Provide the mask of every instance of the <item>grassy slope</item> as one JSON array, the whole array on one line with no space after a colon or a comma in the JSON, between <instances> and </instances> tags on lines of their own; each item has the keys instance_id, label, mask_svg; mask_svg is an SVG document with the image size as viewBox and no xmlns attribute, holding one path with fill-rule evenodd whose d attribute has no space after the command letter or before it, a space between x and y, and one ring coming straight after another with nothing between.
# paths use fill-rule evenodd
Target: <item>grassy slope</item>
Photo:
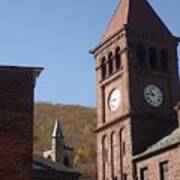
<instances>
[{"instance_id":1,"label":"grassy slope","mask_svg":"<svg viewBox=\"0 0 180 180\"><path fill-rule=\"evenodd\" d=\"M93 132L95 128L96 120L96 114L95 109L80 106L70 105L55 105L48 103L35 103L35 110L34 115L35 113L34 128L34 153L42 154L43 151L50 148L51 142L51 135L55 119L58 119L62 123L65 137L66 144L70 145L74 147L74 162L75 166L79 171L83 173L82 179L91 180L96 180L96 138Z\"/></svg>"}]
</instances>

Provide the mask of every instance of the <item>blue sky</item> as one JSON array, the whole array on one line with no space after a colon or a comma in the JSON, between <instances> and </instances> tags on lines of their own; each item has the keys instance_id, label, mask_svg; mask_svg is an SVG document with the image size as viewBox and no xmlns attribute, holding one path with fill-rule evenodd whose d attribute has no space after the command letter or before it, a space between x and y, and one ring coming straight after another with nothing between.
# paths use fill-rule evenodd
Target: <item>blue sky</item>
<instances>
[{"instance_id":1,"label":"blue sky","mask_svg":"<svg viewBox=\"0 0 180 180\"><path fill-rule=\"evenodd\" d=\"M104 31L111 16L118 3L118 0L75 0L0 0L0 64L5 65L40 66L45 68L38 81L36 88L36 101L47 101L55 103L72 104L79 104L89 106L95 106L96 102L95 87L95 73L94 69L95 65L93 57L87 52L96 45ZM165 0L149 0L149 1L169 28L174 35L180 35L180 13L179 9L180 5L180 0L175 0L171 1Z\"/></svg>"}]
</instances>

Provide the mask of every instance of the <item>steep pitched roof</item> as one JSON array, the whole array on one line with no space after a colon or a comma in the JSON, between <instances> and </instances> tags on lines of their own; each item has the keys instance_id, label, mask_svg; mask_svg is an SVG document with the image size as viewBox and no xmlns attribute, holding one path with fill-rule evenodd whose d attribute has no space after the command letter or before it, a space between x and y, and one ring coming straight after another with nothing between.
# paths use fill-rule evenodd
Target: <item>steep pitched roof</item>
<instances>
[{"instance_id":1,"label":"steep pitched roof","mask_svg":"<svg viewBox=\"0 0 180 180\"><path fill-rule=\"evenodd\" d=\"M169 135L165 137L159 141L155 144L148 148L147 150L140 154L134 157L135 160L141 158L146 157L148 155L152 155L154 153L172 146L177 145L179 144L180 146L180 127L178 128Z\"/></svg>"},{"instance_id":2,"label":"steep pitched roof","mask_svg":"<svg viewBox=\"0 0 180 180\"><path fill-rule=\"evenodd\" d=\"M148 32L150 33L164 35L168 37L172 37L172 36L168 29L161 20L147 1L148 0L120 0L119 4L106 30L100 42L101 45L103 43L110 38L119 31L124 28L124 24L131 28L135 30L139 30L144 32Z\"/></svg>"},{"instance_id":3,"label":"steep pitched roof","mask_svg":"<svg viewBox=\"0 0 180 180\"><path fill-rule=\"evenodd\" d=\"M63 132L61 124L58 120L56 120L54 125L54 129L52 135L53 138L64 138Z\"/></svg>"}]
</instances>

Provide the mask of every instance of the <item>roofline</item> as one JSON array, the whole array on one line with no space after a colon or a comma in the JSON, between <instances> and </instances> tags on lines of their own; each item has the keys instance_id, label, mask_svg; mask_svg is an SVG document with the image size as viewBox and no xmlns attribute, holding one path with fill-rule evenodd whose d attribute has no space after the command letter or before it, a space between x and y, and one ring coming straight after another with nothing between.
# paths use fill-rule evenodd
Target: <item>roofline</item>
<instances>
[{"instance_id":1,"label":"roofline","mask_svg":"<svg viewBox=\"0 0 180 180\"><path fill-rule=\"evenodd\" d=\"M34 164L45 167L46 168L47 168L49 169L44 171L49 171L51 170L55 172L60 172L71 173L82 174L76 170L73 169L69 167L67 167L62 164L56 163L58 162L51 161L39 155L35 155L37 154L33 155L32 162L32 167L33 165ZM65 166L63 167L67 169L64 169L58 170L49 165L44 163L45 162L41 162L43 161L59 165L63 166ZM40 171L34 168L33 169L33 170L38 171ZM40 159L35 159L38 158ZM40 161L41 159L42 161Z\"/></svg>"},{"instance_id":2,"label":"roofline","mask_svg":"<svg viewBox=\"0 0 180 180\"><path fill-rule=\"evenodd\" d=\"M180 43L180 37L176 36L173 37L177 40L178 43Z\"/></svg>"},{"instance_id":3,"label":"roofline","mask_svg":"<svg viewBox=\"0 0 180 180\"><path fill-rule=\"evenodd\" d=\"M40 73L45 69L41 67L36 68L38 67L34 68L32 68L33 71L37 78L38 76L39 78Z\"/></svg>"},{"instance_id":4,"label":"roofline","mask_svg":"<svg viewBox=\"0 0 180 180\"><path fill-rule=\"evenodd\" d=\"M124 25L124 28L121 29L109 37L109 38L102 42L93 49L88 52L91 54L95 54L95 52L109 41L117 35L122 32L126 29L127 25Z\"/></svg>"},{"instance_id":5,"label":"roofline","mask_svg":"<svg viewBox=\"0 0 180 180\"><path fill-rule=\"evenodd\" d=\"M38 172L38 176L40 171L41 172L41 176L43 176L42 172L43 173L48 173L52 174L53 173L58 174L62 174L63 173L75 175L80 177L81 176L83 175L79 172L75 171L67 171L61 170L63 171L58 171L54 169L50 169L46 170L47 169L44 170L40 169L42 170L36 169L33 168L32 171L35 172L33 173Z\"/></svg>"},{"instance_id":6,"label":"roofline","mask_svg":"<svg viewBox=\"0 0 180 180\"><path fill-rule=\"evenodd\" d=\"M165 147L163 147L148 153L148 152L144 154L140 155L142 154L135 156L134 156L132 161L137 162L142 160L147 159L153 156L155 156L162 152L164 152L177 147L180 145L180 142L177 142L175 143Z\"/></svg>"},{"instance_id":7,"label":"roofline","mask_svg":"<svg viewBox=\"0 0 180 180\"><path fill-rule=\"evenodd\" d=\"M11 66L7 65L0 65L0 70L28 70L26 71L30 70L34 72L32 73L34 73L37 78L39 75L44 69L43 67L35 67L21 66L13 66L9 65Z\"/></svg>"},{"instance_id":8,"label":"roofline","mask_svg":"<svg viewBox=\"0 0 180 180\"><path fill-rule=\"evenodd\" d=\"M99 44L93 49L92 49L88 52L91 54L95 54L96 51L107 43L113 38L117 36L117 35L125 30L128 30L129 28L127 24L124 24L124 27L115 33L113 34L107 39ZM173 39L178 43L180 43L180 37L171 35L172 36L172 40Z\"/></svg>"},{"instance_id":9,"label":"roofline","mask_svg":"<svg viewBox=\"0 0 180 180\"><path fill-rule=\"evenodd\" d=\"M15 69L28 69L26 70L30 69L28 70L38 69L36 70L41 69L45 69L43 67L31 66L23 66L9 65L0 65L0 70L2 68Z\"/></svg>"},{"instance_id":10,"label":"roofline","mask_svg":"<svg viewBox=\"0 0 180 180\"><path fill-rule=\"evenodd\" d=\"M33 160L33 164L34 163L37 165L42 166L48 169L43 170L41 171L49 172L53 172L62 173L60 172L67 173L77 174L81 175L81 173L77 171L72 169L71 170L67 170L61 169L63 170L57 170L53 168L43 164L43 163L38 162L35 160ZM33 171L39 171L41 170L32 167L33 169Z\"/></svg>"}]
</instances>

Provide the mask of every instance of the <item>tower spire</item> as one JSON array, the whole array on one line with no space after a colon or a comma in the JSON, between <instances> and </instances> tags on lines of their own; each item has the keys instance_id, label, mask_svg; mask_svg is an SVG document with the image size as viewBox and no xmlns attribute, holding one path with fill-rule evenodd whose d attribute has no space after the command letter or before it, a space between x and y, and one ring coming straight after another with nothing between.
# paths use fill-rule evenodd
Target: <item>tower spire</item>
<instances>
[{"instance_id":1,"label":"tower spire","mask_svg":"<svg viewBox=\"0 0 180 180\"><path fill-rule=\"evenodd\" d=\"M111 38L115 35L120 31L124 29L125 25L126 26L134 30L146 32L157 35L157 31L161 36L166 36L166 38L171 37L172 39L172 34L170 33L168 29L161 20L148 2L147 0L120 0L116 10L115 11L111 19L103 36L100 42L100 44L102 44L106 41Z\"/></svg>"},{"instance_id":2,"label":"tower spire","mask_svg":"<svg viewBox=\"0 0 180 180\"><path fill-rule=\"evenodd\" d=\"M62 128L61 123L57 120L56 119L54 126L53 133L52 134L52 138L62 138L63 140L64 137Z\"/></svg>"}]
</instances>

